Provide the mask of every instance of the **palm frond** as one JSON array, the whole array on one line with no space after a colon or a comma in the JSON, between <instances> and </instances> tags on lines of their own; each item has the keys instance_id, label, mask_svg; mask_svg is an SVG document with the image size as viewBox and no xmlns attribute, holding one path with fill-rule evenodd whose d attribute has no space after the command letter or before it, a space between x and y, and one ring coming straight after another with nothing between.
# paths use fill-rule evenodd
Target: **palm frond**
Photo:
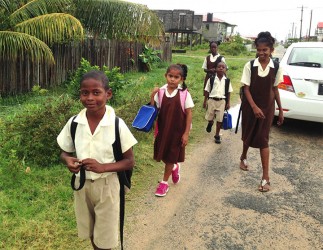
<instances>
[{"instance_id":1,"label":"palm frond","mask_svg":"<svg viewBox=\"0 0 323 250\"><path fill-rule=\"evenodd\" d=\"M9 12L10 10L10 5L11 7L10 0L0 0L0 10L4 9L5 11Z\"/></svg>"},{"instance_id":2,"label":"palm frond","mask_svg":"<svg viewBox=\"0 0 323 250\"><path fill-rule=\"evenodd\" d=\"M62 12L66 12L72 3L71 0L32 0L18 9L10 15L10 19L14 26L15 25L24 21L38 16L47 14L52 13Z\"/></svg>"},{"instance_id":3,"label":"palm frond","mask_svg":"<svg viewBox=\"0 0 323 250\"><path fill-rule=\"evenodd\" d=\"M45 61L53 65L55 62L53 55L50 49L46 44L35 37L27 34L15 32L7 31L0 31L0 55L1 59L14 61L22 55L28 55L32 61Z\"/></svg>"},{"instance_id":4,"label":"palm frond","mask_svg":"<svg viewBox=\"0 0 323 250\"><path fill-rule=\"evenodd\" d=\"M164 35L164 29L157 15L152 11L143 5L130 3L125 1L109 0L74 0L76 7L76 11L75 16L80 19L84 27L91 35L95 36L99 34L111 39L133 40L138 41L148 41L156 44L160 43L161 39Z\"/></svg>"},{"instance_id":5,"label":"palm frond","mask_svg":"<svg viewBox=\"0 0 323 250\"><path fill-rule=\"evenodd\" d=\"M36 37L49 45L54 43L67 42L73 40L79 40L83 39L83 28L79 20L72 16L68 14L60 13L54 13L45 15L33 18L18 24L14 27L14 31L26 33Z\"/></svg>"}]
</instances>

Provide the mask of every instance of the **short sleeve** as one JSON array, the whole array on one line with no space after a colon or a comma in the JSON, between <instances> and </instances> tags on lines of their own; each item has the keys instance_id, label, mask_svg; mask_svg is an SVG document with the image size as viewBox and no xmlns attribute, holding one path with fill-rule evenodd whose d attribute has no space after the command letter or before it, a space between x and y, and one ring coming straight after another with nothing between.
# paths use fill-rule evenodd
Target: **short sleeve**
<instances>
[{"instance_id":1,"label":"short sleeve","mask_svg":"<svg viewBox=\"0 0 323 250\"><path fill-rule=\"evenodd\" d=\"M205 57L202 67L203 69L207 69L207 61Z\"/></svg>"},{"instance_id":2,"label":"short sleeve","mask_svg":"<svg viewBox=\"0 0 323 250\"><path fill-rule=\"evenodd\" d=\"M241 83L242 85L246 85L250 86L251 78L251 73L250 62L247 62L244 67L241 79Z\"/></svg>"},{"instance_id":3,"label":"short sleeve","mask_svg":"<svg viewBox=\"0 0 323 250\"><path fill-rule=\"evenodd\" d=\"M204 88L205 91L210 92L210 79L208 79L206 85L205 86L205 90Z\"/></svg>"},{"instance_id":4,"label":"short sleeve","mask_svg":"<svg viewBox=\"0 0 323 250\"><path fill-rule=\"evenodd\" d=\"M186 108L184 109L192 108L194 107L194 103L190 93L187 91L187 94L184 106Z\"/></svg>"},{"instance_id":5,"label":"short sleeve","mask_svg":"<svg viewBox=\"0 0 323 250\"><path fill-rule=\"evenodd\" d=\"M275 87L278 86L279 83L283 82L283 70L281 66L278 68L278 70L276 76L274 85Z\"/></svg>"},{"instance_id":6,"label":"short sleeve","mask_svg":"<svg viewBox=\"0 0 323 250\"><path fill-rule=\"evenodd\" d=\"M71 134L70 128L73 117L71 117L67 123L65 125L57 137L57 142L58 144L61 149L62 150L69 153L75 152L75 149L74 144L72 139Z\"/></svg>"},{"instance_id":7,"label":"short sleeve","mask_svg":"<svg viewBox=\"0 0 323 250\"><path fill-rule=\"evenodd\" d=\"M119 120L119 124L120 140L121 144L122 152L123 153L127 151L131 148L136 144L137 144L137 141L125 123L120 117Z\"/></svg>"}]
</instances>

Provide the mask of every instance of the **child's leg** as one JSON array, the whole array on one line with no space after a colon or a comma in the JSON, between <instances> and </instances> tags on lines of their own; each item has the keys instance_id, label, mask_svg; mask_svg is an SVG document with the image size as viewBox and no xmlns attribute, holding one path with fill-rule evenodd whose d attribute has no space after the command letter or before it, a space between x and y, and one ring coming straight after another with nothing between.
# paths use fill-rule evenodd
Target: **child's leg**
<instances>
[{"instance_id":1,"label":"child's leg","mask_svg":"<svg viewBox=\"0 0 323 250\"><path fill-rule=\"evenodd\" d=\"M250 170L248 169L247 158L247 153L249 148L250 147L244 144L243 145L243 149L242 153L240 157L240 169L246 171Z\"/></svg>"},{"instance_id":2,"label":"child's leg","mask_svg":"<svg viewBox=\"0 0 323 250\"><path fill-rule=\"evenodd\" d=\"M222 124L222 122L217 122L216 127L216 134L214 135L219 136L220 135L220 131Z\"/></svg>"},{"instance_id":3,"label":"child's leg","mask_svg":"<svg viewBox=\"0 0 323 250\"><path fill-rule=\"evenodd\" d=\"M168 180L171 175L174 165L173 163L166 163L165 166L163 181L166 182L168 182Z\"/></svg>"},{"instance_id":4,"label":"child's leg","mask_svg":"<svg viewBox=\"0 0 323 250\"><path fill-rule=\"evenodd\" d=\"M264 179L268 181L269 183L269 153L270 155L269 151L269 147L261 149L260 148L260 153L262 165L263 172L262 179Z\"/></svg>"}]
</instances>

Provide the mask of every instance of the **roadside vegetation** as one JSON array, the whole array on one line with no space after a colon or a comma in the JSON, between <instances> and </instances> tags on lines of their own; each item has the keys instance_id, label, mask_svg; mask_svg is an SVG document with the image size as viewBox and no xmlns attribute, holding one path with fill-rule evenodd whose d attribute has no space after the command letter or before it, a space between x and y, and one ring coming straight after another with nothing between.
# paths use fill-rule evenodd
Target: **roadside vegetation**
<instances>
[{"instance_id":1,"label":"roadside vegetation","mask_svg":"<svg viewBox=\"0 0 323 250\"><path fill-rule=\"evenodd\" d=\"M30 94L0 98L0 143L1 147L0 160L0 225L4 229L0 235L0 249L84 249L89 246L89 242L78 240L77 235L73 205L73 194L70 184L71 173L59 161L59 149L56 143L56 137L70 116L77 113L82 107L79 102L74 88L78 86L78 79L83 71L96 66L83 61L79 70L74 73L67 82L63 83L57 88L45 90L35 86ZM153 140L153 132L147 133L139 132L131 128L132 121L141 105L148 103L151 90L155 86L162 86L165 82L164 75L169 64L164 62L152 65L151 71L143 73L133 71L122 76L116 68L111 70L103 69L109 76L115 93L114 97L110 104L115 108L117 115L124 119L139 142L134 148L136 165L133 176L133 188L127 195L126 216L131 216L132 209L137 205L138 197L142 197L151 186L155 186L156 178L163 168L162 163L157 163L152 160ZM205 74L201 67L204 59L208 52L208 44L194 51L187 50L186 54L173 54L172 63L183 63L188 65L188 76L186 82L191 93L195 104L193 111L193 125L188 152L202 135L205 129L202 89ZM219 52L225 56L229 69L227 73L232 82L234 91L231 98L232 106L239 101L238 91L241 74L244 64L255 54L241 53L229 53L219 45Z\"/></svg>"}]
</instances>

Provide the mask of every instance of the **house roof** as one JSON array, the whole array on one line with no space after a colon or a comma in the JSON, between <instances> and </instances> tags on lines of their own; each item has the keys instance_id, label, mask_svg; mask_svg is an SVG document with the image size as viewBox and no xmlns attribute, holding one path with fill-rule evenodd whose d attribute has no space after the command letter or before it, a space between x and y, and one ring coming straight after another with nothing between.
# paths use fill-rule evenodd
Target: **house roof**
<instances>
[{"instance_id":1,"label":"house roof","mask_svg":"<svg viewBox=\"0 0 323 250\"><path fill-rule=\"evenodd\" d=\"M212 17L212 22L225 22L225 21L215 17ZM203 17L202 21L205 22L207 21L207 15L203 15Z\"/></svg>"},{"instance_id":2,"label":"house roof","mask_svg":"<svg viewBox=\"0 0 323 250\"><path fill-rule=\"evenodd\" d=\"M323 22L319 22L317 25L317 28L323 28Z\"/></svg>"}]
</instances>

